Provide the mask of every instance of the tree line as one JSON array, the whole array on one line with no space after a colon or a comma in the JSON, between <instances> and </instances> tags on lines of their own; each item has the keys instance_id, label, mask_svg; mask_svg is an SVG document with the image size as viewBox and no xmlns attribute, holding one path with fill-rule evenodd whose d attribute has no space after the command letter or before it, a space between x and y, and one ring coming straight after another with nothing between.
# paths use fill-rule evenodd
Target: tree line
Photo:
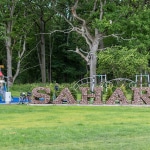
<instances>
[{"instance_id":1,"label":"tree line","mask_svg":"<svg viewBox=\"0 0 150 150\"><path fill-rule=\"evenodd\" d=\"M14 83L51 82L55 81L60 83L65 82L73 82L82 78L91 76L98 74L106 74L111 78L123 76L124 77L133 78L134 74L145 73L149 73L149 69L150 31L150 18L150 4L149 0L67 0L2 0L0 4L0 63L6 67L2 69L10 86Z\"/></svg>"}]
</instances>

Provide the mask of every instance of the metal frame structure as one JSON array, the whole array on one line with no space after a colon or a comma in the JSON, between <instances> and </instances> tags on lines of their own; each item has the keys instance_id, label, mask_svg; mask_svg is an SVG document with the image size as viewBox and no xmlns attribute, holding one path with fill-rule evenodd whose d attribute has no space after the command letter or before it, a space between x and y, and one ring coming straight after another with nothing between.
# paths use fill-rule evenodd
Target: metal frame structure
<instances>
[{"instance_id":1,"label":"metal frame structure","mask_svg":"<svg viewBox=\"0 0 150 150\"><path fill-rule=\"evenodd\" d=\"M145 83L149 88L150 86L150 78L148 74L144 74L136 75L135 77L135 81L132 80L127 78L118 78L107 81L107 75L105 74L101 74L103 75L95 75L92 77L90 77L84 78L75 83L75 85L73 87L76 91L79 87L87 85L88 87L91 82L92 82L92 86L91 91L92 92L94 91L94 87L96 86L100 86L105 88L107 92L107 86L111 84L113 85L114 84L118 85L121 84L125 84L123 85L130 87L128 88L137 87L140 85L141 89ZM144 80L146 81L144 84Z\"/></svg>"}]
</instances>

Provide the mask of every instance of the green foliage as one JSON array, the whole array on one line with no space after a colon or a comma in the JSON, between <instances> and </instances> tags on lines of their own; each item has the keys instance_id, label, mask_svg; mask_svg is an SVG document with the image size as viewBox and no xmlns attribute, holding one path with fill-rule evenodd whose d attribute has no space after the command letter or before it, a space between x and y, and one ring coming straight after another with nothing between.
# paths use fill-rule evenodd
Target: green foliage
<instances>
[{"instance_id":1,"label":"green foliage","mask_svg":"<svg viewBox=\"0 0 150 150\"><path fill-rule=\"evenodd\" d=\"M123 83L120 87L125 96L127 96L127 92L126 88L124 84Z\"/></svg>"},{"instance_id":2,"label":"green foliage","mask_svg":"<svg viewBox=\"0 0 150 150\"><path fill-rule=\"evenodd\" d=\"M72 15L72 6L74 6L75 2L71 0L55 0L51 1L47 0L42 1L38 0L33 1L25 0L14 1L2 0L0 2L0 40L1 58L6 65L6 49L5 45L6 33L6 23L13 21L13 25L12 32L10 33L12 40L12 69L13 75L15 74L17 63L19 58L18 53L21 49L23 37L26 33L27 38L26 45L26 52L21 62L21 68L20 73L15 82L16 83L32 83L41 81L41 73L39 59L37 52L40 52L40 33L44 34L45 38L46 70L47 68L47 81L52 82L56 80L57 82L62 83L66 82L69 83L81 79L87 74L86 62L77 54L66 50L75 50L76 46L83 49L87 52L89 51L89 47L82 37L75 33L65 32L70 31L70 26L62 16L62 14L68 19L73 26L80 28L82 21L77 21ZM85 19L86 24L89 31L94 38L96 27L100 32L104 43L104 47L110 47L113 45L119 45L126 48L122 48L118 52L113 48L112 52L108 53L104 52L106 56L100 56L97 73L106 73L110 78L122 76L130 78L130 77L143 71L149 72L149 68L147 68L149 53L148 55L150 44L150 18L149 20L150 12L150 2L147 0L129 0L131 1L124 0L116 1L108 0L105 5L102 0L103 5L101 5L100 1L90 0L91 1L79 0L76 14L81 18ZM14 15L12 18L10 15L9 9L13 2L15 3ZM45 32L40 31L40 18L45 22ZM55 32L59 30L64 31L64 32ZM7 72L7 66L4 71ZM128 55L130 52L132 56ZM51 76L51 79L48 77Z\"/></svg>"},{"instance_id":3,"label":"green foliage","mask_svg":"<svg viewBox=\"0 0 150 150\"><path fill-rule=\"evenodd\" d=\"M12 96L18 96L16 97L20 96L21 91L22 92L32 92L33 89L37 87L48 87L48 84L38 83L34 83L30 84L12 84L14 85L10 87L9 90L12 94Z\"/></svg>"},{"instance_id":4,"label":"green foliage","mask_svg":"<svg viewBox=\"0 0 150 150\"><path fill-rule=\"evenodd\" d=\"M39 87L43 87L50 88L50 94L51 100L52 100L56 99L64 88L68 88L75 99L77 99L77 95L80 94L81 96L81 92L80 91L76 91L73 87L74 84L62 83L64 84L58 84L58 90L55 89L56 83L56 82L52 83L49 83L51 84L47 83L46 84L40 83L24 84L15 84L12 86L11 86L9 90L12 94L12 96L17 97L19 97L21 92L32 92L33 89Z\"/></svg>"},{"instance_id":5,"label":"green foliage","mask_svg":"<svg viewBox=\"0 0 150 150\"><path fill-rule=\"evenodd\" d=\"M148 53L144 55L144 54L138 52L137 49L129 49L125 47L112 47L114 48L110 48L98 54L98 71L96 71L100 74L107 74L108 76L111 75L111 78L123 77L132 79L135 75L135 74L139 74L146 71L149 71L148 62Z\"/></svg>"},{"instance_id":6,"label":"green foliage","mask_svg":"<svg viewBox=\"0 0 150 150\"><path fill-rule=\"evenodd\" d=\"M5 28L3 23L0 23L0 40L4 40L6 38L5 33Z\"/></svg>"},{"instance_id":7,"label":"green foliage","mask_svg":"<svg viewBox=\"0 0 150 150\"><path fill-rule=\"evenodd\" d=\"M126 32L126 36L127 35L134 38L132 39L134 40L130 40L128 43L129 46L133 48L134 46L134 48L138 48L138 49L141 53L142 51L144 52L148 50L150 46L149 37L150 39L149 31L150 33L150 27L149 29L150 23L149 17L150 13L150 9L146 6L145 7L141 9L143 10L138 11L131 16L133 17L129 17L128 22L125 23L126 29L125 28Z\"/></svg>"},{"instance_id":8,"label":"green foliage","mask_svg":"<svg viewBox=\"0 0 150 150\"><path fill-rule=\"evenodd\" d=\"M111 27L110 20L108 20L105 18L102 19L104 20L100 20L96 18L94 22L93 23L93 28L97 28L99 31L103 32L107 29L110 29Z\"/></svg>"},{"instance_id":9,"label":"green foliage","mask_svg":"<svg viewBox=\"0 0 150 150\"><path fill-rule=\"evenodd\" d=\"M82 94L79 94L82 92L76 94L76 99L79 101L81 101L82 97Z\"/></svg>"},{"instance_id":10,"label":"green foliage","mask_svg":"<svg viewBox=\"0 0 150 150\"><path fill-rule=\"evenodd\" d=\"M110 84L107 88L106 96L105 99L108 100L113 93L113 86L111 85Z\"/></svg>"}]
</instances>

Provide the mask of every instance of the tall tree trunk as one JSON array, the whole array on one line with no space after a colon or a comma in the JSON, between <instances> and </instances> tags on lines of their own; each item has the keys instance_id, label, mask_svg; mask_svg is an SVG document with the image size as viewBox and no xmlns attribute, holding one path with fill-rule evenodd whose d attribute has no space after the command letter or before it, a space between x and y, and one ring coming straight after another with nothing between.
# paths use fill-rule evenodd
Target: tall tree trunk
<instances>
[{"instance_id":1,"label":"tall tree trunk","mask_svg":"<svg viewBox=\"0 0 150 150\"><path fill-rule=\"evenodd\" d=\"M49 72L48 70L49 77L49 81L51 84L52 80L52 75L51 71L52 57L52 48L53 50L52 43L52 38L50 34L49 39L49 70L48 68Z\"/></svg>"},{"instance_id":2,"label":"tall tree trunk","mask_svg":"<svg viewBox=\"0 0 150 150\"><path fill-rule=\"evenodd\" d=\"M45 56L45 38L44 34L41 34L40 33L41 43L41 65L40 66L41 70L42 82L45 83L46 83L46 71ZM44 23L41 19L41 32L44 33L45 30Z\"/></svg>"},{"instance_id":3,"label":"tall tree trunk","mask_svg":"<svg viewBox=\"0 0 150 150\"><path fill-rule=\"evenodd\" d=\"M14 15L15 5L16 4L15 0L12 0L12 2L8 4L8 13L10 18L11 19L7 21L5 25L5 32L6 30L5 35L6 33L5 37L6 35L5 42L7 57L7 85L9 86L13 84L12 73L12 39L11 34L13 26L13 21L12 19Z\"/></svg>"},{"instance_id":4,"label":"tall tree trunk","mask_svg":"<svg viewBox=\"0 0 150 150\"><path fill-rule=\"evenodd\" d=\"M97 34L97 31L95 37L91 45L90 54L90 76L91 78L90 87L93 92L92 86L93 88L96 84L96 80L97 82L96 77L96 72L97 58L96 53L98 49L100 41L99 38L100 38L100 34ZM98 29L95 30L96 32L97 30Z\"/></svg>"},{"instance_id":5,"label":"tall tree trunk","mask_svg":"<svg viewBox=\"0 0 150 150\"><path fill-rule=\"evenodd\" d=\"M12 75L12 57L11 42L11 37L7 37L6 41L6 45L7 59L7 83L8 87L12 85L13 84ZM9 32L8 30L7 32Z\"/></svg>"},{"instance_id":6,"label":"tall tree trunk","mask_svg":"<svg viewBox=\"0 0 150 150\"><path fill-rule=\"evenodd\" d=\"M10 35L12 31L12 21L8 21L6 24L5 29L6 27L6 34L7 38L5 40L6 49L7 57L7 83L8 87L12 85L13 84L12 75L12 51L11 47L12 43L11 44L12 40Z\"/></svg>"}]
</instances>

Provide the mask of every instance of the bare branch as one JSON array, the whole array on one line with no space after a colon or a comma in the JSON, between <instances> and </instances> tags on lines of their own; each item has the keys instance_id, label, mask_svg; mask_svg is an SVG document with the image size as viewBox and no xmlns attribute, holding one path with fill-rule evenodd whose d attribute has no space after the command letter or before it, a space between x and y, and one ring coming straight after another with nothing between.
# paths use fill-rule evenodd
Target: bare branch
<instances>
[{"instance_id":1,"label":"bare branch","mask_svg":"<svg viewBox=\"0 0 150 150\"><path fill-rule=\"evenodd\" d=\"M100 0L100 17L99 15L100 18L98 19L102 20L103 14L103 5L102 0Z\"/></svg>"},{"instance_id":2,"label":"bare branch","mask_svg":"<svg viewBox=\"0 0 150 150\"><path fill-rule=\"evenodd\" d=\"M122 37L119 37L123 40L128 41L136 39L137 38L126 39Z\"/></svg>"},{"instance_id":3,"label":"bare branch","mask_svg":"<svg viewBox=\"0 0 150 150\"><path fill-rule=\"evenodd\" d=\"M89 32L87 26L86 25L86 21L77 15L76 11L78 4L78 0L76 0L76 1L73 7L72 8L72 13L74 17L78 20L82 22L82 26L81 27L80 32L78 32L76 29L77 32L81 34L86 40L89 46L91 47L91 42L93 42L93 38Z\"/></svg>"},{"instance_id":4,"label":"bare branch","mask_svg":"<svg viewBox=\"0 0 150 150\"><path fill-rule=\"evenodd\" d=\"M97 0L95 0L93 8L93 11L97 10L96 9Z\"/></svg>"},{"instance_id":5,"label":"bare branch","mask_svg":"<svg viewBox=\"0 0 150 150\"><path fill-rule=\"evenodd\" d=\"M107 48L103 48L96 50L98 51L102 51L108 49L110 47L105 47Z\"/></svg>"},{"instance_id":6,"label":"bare branch","mask_svg":"<svg viewBox=\"0 0 150 150\"><path fill-rule=\"evenodd\" d=\"M78 0L76 0L76 1L73 7L72 8L72 13L75 18L81 21L82 21L83 25L86 25L86 21L78 16L76 12L77 7L78 3Z\"/></svg>"},{"instance_id":7,"label":"bare branch","mask_svg":"<svg viewBox=\"0 0 150 150\"><path fill-rule=\"evenodd\" d=\"M86 52L80 48L80 51L83 53L88 54L90 52Z\"/></svg>"},{"instance_id":8,"label":"bare branch","mask_svg":"<svg viewBox=\"0 0 150 150\"><path fill-rule=\"evenodd\" d=\"M69 28L71 29L61 30L55 30L49 33L39 33L34 35L45 34L46 35L47 34L51 35L52 34L56 32L58 32L69 33L75 30L74 28Z\"/></svg>"},{"instance_id":9,"label":"bare branch","mask_svg":"<svg viewBox=\"0 0 150 150\"><path fill-rule=\"evenodd\" d=\"M36 47L35 47L29 52L27 52L29 53L24 56L24 54L26 50L26 34L24 40L23 38L24 41L22 47L22 51L18 51L18 57L19 59L18 60L16 72L14 76L13 75L13 80L15 80L19 73L21 73L31 68L34 68L36 66L28 68L23 70L24 71L20 71L20 68L22 60L26 57L37 47L40 42L40 40L37 44ZM20 41L20 48L21 46L21 39ZM40 65L35 65L38 66Z\"/></svg>"},{"instance_id":10,"label":"bare branch","mask_svg":"<svg viewBox=\"0 0 150 150\"><path fill-rule=\"evenodd\" d=\"M67 50L70 51L74 52L78 54L87 62L88 62L88 55L84 56L86 55L83 55L83 52L82 54L77 46L75 51L73 50Z\"/></svg>"},{"instance_id":11,"label":"bare branch","mask_svg":"<svg viewBox=\"0 0 150 150\"><path fill-rule=\"evenodd\" d=\"M33 66L25 69L19 72L21 73L32 68L34 68L40 65L40 64Z\"/></svg>"},{"instance_id":12,"label":"bare branch","mask_svg":"<svg viewBox=\"0 0 150 150\"><path fill-rule=\"evenodd\" d=\"M22 45L22 50L18 51L18 58L20 59L18 59L16 71L14 76L13 77L13 81L15 81L15 80L18 75L20 71L21 59L23 56L26 50L26 36L25 34L23 41L23 45L21 44L22 42L22 38L20 41L20 48Z\"/></svg>"},{"instance_id":13,"label":"bare branch","mask_svg":"<svg viewBox=\"0 0 150 150\"><path fill-rule=\"evenodd\" d=\"M103 38L112 37L118 38L117 39L117 41L120 37L119 36L124 34L109 34L111 35L103 36Z\"/></svg>"},{"instance_id":14,"label":"bare branch","mask_svg":"<svg viewBox=\"0 0 150 150\"><path fill-rule=\"evenodd\" d=\"M40 43L42 41L39 41L34 48L30 50L26 55L23 55L25 56L21 58L21 61L27 57L29 55L30 55L31 52L35 50L36 47L37 49L37 47Z\"/></svg>"}]
</instances>

